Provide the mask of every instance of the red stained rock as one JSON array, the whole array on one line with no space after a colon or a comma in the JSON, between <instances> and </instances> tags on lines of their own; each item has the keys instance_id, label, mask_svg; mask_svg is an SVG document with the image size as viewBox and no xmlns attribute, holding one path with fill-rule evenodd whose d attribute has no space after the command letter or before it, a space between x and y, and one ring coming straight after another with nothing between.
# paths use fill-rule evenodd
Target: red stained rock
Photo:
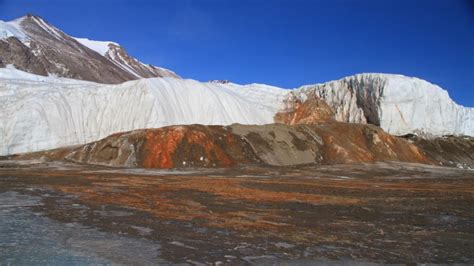
<instances>
[{"instance_id":1,"label":"red stained rock","mask_svg":"<svg viewBox=\"0 0 474 266\"><path fill-rule=\"evenodd\" d=\"M333 122L323 122L316 124L301 124L292 126L281 124L272 124L260 126L247 125L215 126L192 125L178 126L171 126L155 129L146 129L114 134L99 141L80 146L8 157L12 159L24 159L41 158L49 160L67 160L81 163L122 167L161 168L206 167L230 167L238 165L261 164L279 166L309 164L327 164L370 163L380 161L392 161L456 166L460 164L465 168L474 166L474 161L471 156L474 145L472 138L453 137L433 140L410 140L390 135L374 125ZM446 161L453 162L447 165Z\"/></svg>"},{"instance_id":2,"label":"red stained rock","mask_svg":"<svg viewBox=\"0 0 474 266\"><path fill-rule=\"evenodd\" d=\"M323 122L335 121L334 113L332 110L324 101L317 98L312 98L302 102L301 100L297 99L290 98L286 104L287 106L284 111L282 111L276 114L274 120L278 123L282 123L290 125L303 124L313 124Z\"/></svg>"},{"instance_id":3,"label":"red stained rock","mask_svg":"<svg viewBox=\"0 0 474 266\"><path fill-rule=\"evenodd\" d=\"M177 128L173 128L169 130L159 130L161 129L146 132L145 137L145 141L143 147L144 151L143 162L143 167L148 168L171 168L175 166L173 161L172 156L175 151L178 144L182 141L184 136L184 132L183 128L179 127Z\"/></svg>"}]
</instances>

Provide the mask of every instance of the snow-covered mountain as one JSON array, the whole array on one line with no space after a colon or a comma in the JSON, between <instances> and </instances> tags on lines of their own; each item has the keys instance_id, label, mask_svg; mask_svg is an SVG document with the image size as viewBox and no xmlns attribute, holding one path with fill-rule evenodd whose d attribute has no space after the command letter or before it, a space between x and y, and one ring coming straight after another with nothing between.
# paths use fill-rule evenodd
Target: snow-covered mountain
<instances>
[{"instance_id":1,"label":"snow-covered mountain","mask_svg":"<svg viewBox=\"0 0 474 266\"><path fill-rule=\"evenodd\" d=\"M123 47L115 43L109 42L99 42L73 38L40 17L32 15L28 15L9 22L0 21L0 68L12 63L17 68L27 72L45 76L50 75L113 84L141 78L177 76L174 72L161 68L144 64L127 54Z\"/></svg>"},{"instance_id":2,"label":"snow-covered mountain","mask_svg":"<svg viewBox=\"0 0 474 266\"><path fill-rule=\"evenodd\" d=\"M134 58L127 53L125 49L118 44L114 42L104 41L95 41L84 38L74 38L79 42L85 46L95 51L108 59L113 63L124 71L132 75L137 79L143 78L164 77L173 77L180 78L173 71L163 68L154 66L149 64L145 64Z\"/></svg>"},{"instance_id":3,"label":"snow-covered mountain","mask_svg":"<svg viewBox=\"0 0 474 266\"><path fill-rule=\"evenodd\" d=\"M337 121L357 123L369 123L379 126L388 132L395 135L403 135L413 133L418 133L437 136L450 134L474 136L474 108L468 108L458 105L449 97L448 92L438 86L417 78L388 74L359 74L334 81L313 85L304 86L293 92L293 96L305 100L309 98L322 98L335 112Z\"/></svg>"}]
</instances>

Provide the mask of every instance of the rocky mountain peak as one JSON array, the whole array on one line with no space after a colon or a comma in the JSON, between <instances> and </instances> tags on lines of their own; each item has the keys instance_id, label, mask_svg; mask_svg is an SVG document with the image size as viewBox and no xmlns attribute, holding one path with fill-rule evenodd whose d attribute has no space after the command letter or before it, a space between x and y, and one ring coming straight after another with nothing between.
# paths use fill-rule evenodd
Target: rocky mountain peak
<instances>
[{"instance_id":1,"label":"rocky mountain peak","mask_svg":"<svg viewBox=\"0 0 474 266\"><path fill-rule=\"evenodd\" d=\"M29 14L9 22L0 21L0 60L2 66L11 65L18 69L31 73L41 75L52 75L101 83L109 83L113 84L141 78L160 77L178 77L175 73L166 69L144 64L127 53L124 48L113 42L101 42L75 38L65 33L51 24L41 17L33 14ZM103 49L98 51L98 47Z\"/></svg>"}]
</instances>

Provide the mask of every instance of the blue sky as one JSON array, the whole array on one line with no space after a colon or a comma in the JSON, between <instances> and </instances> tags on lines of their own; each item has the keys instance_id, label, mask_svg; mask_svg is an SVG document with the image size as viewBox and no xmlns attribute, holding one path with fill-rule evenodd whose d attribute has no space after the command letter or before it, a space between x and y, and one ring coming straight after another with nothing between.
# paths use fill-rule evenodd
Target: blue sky
<instances>
[{"instance_id":1,"label":"blue sky","mask_svg":"<svg viewBox=\"0 0 474 266\"><path fill-rule=\"evenodd\" d=\"M302 85L327 81L362 72L396 73L423 78L448 90L456 102L469 106L474 106L474 1L452 0L292 0L247 0L167 1L137 0L133 1L117 0L0 0L0 19L9 20L30 13L39 15L65 32L74 36L100 40L110 40L120 43L134 56L145 62L169 68L184 77L206 81L212 79L226 79L242 84L256 82L291 88Z\"/></svg>"}]
</instances>

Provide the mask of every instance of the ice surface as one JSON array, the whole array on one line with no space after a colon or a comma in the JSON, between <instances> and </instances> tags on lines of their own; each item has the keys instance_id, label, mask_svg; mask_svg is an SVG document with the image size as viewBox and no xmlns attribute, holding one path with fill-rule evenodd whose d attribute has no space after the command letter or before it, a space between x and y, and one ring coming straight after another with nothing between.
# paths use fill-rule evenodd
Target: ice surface
<instances>
[{"instance_id":1,"label":"ice surface","mask_svg":"<svg viewBox=\"0 0 474 266\"><path fill-rule=\"evenodd\" d=\"M37 197L24 195L12 191L0 193L0 261L8 265L119 265L137 264L148 265L163 263L158 256L160 245L144 240L104 232L75 223L59 223L32 211L30 207L41 205L41 198Z\"/></svg>"},{"instance_id":2,"label":"ice surface","mask_svg":"<svg viewBox=\"0 0 474 266\"><path fill-rule=\"evenodd\" d=\"M8 22L2 21L0 19L0 39L4 39L10 37L15 37L19 39L20 41L24 41L28 38L27 37L23 32L17 21L12 21Z\"/></svg>"}]
</instances>

